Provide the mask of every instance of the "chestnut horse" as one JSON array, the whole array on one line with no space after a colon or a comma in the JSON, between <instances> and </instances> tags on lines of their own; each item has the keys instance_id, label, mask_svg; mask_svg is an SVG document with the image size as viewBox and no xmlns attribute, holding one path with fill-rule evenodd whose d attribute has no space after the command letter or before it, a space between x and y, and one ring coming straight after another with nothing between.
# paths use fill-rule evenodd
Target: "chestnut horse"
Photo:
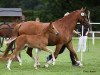
<instances>
[{"instance_id":1,"label":"chestnut horse","mask_svg":"<svg viewBox=\"0 0 100 75\"><path fill-rule=\"evenodd\" d=\"M25 45L26 44L31 47L33 48L37 48L43 50L52 54L53 60L54 62L55 60L55 58L53 53L52 50L46 48L46 47L48 43L49 33L54 34L56 36L55 34L58 34L59 33L56 29L52 24L51 22L50 25L43 29L43 30L40 34L34 35L27 35L25 34L21 35L18 37L17 38L15 44L16 42L16 46L13 53L12 54L9 58L7 66L7 67L10 71L10 66L13 58L14 58L16 55L20 63L21 66L22 62L20 56L19 58L19 53L21 50ZM48 67L49 63L48 61L45 66ZM37 63L37 59L36 58L35 63ZM36 68L37 70L37 66L36 64Z\"/></svg>"},{"instance_id":2,"label":"chestnut horse","mask_svg":"<svg viewBox=\"0 0 100 75\"><path fill-rule=\"evenodd\" d=\"M12 31L14 28L18 23L13 23L11 24L0 24L0 47L4 46L3 45L4 38L10 38L12 34ZM1 37L2 37L2 38L1 39Z\"/></svg>"},{"instance_id":3,"label":"chestnut horse","mask_svg":"<svg viewBox=\"0 0 100 75\"><path fill-rule=\"evenodd\" d=\"M78 60L79 62L79 60L75 51L72 44L72 37L73 31L78 21L79 22L81 23L79 24L86 26L84 27L89 27L89 24L86 12L86 10L82 8L82 9L71 12L68 16L64 16L63 18L57 20L52 23L57 29L58 30L60 35L58 36L53 35L55 34L50 34L49 38L48 43L49 46L53 46L56 45L56 48L54 54L54 55L56 59L60 51L63 47L67 47L68 51L69 50L72 57L72 59L71 57L72 63L77 63ZM49 24L50 23L45 23L32 21L28 21L28 22L21 23L15 27L13 36L12 36L11 40L13 40L14 36L15 38L19 35L26 34L36 34L40 33L43 29L44 28L48 26ZM28 48L27 53L30 54L28 55L32 57L32 48ZM9 47L5 50L4 56L6 56L6 55L10 49L8 49L11 45L7 46ZM20 25L20 29L19 27Z\"/></svg>"}]
</instances>

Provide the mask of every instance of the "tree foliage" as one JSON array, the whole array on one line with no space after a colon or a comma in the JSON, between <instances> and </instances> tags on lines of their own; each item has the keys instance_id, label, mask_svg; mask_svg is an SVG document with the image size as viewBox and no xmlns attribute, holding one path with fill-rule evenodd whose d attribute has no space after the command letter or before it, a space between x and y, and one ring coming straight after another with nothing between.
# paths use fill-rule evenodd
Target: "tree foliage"
<instances>
[{"instance_id":1,"label":"tree foliage","mask_svg":"<svg viewBox=\"0 0 100 75\"><path fill-rule=\"evenodd\" d=\"M46 22L53 21L59 18L63 17L63 15L67 12L71 12L75 10L80 9L82 7L86 7L89 11L90 9L91 15L91 21L94 22L100 22L100 9L99 11L100 7L100 0L0 0L0 7L3 8L18 8L18 7L23 9L23 13L26 17L26 20L35 20L36 17L39 17L41 21ZM100 29L100 25L96 26L98 25L96 25L93 27L99 30Z\"/></svg>"}]
</instances>

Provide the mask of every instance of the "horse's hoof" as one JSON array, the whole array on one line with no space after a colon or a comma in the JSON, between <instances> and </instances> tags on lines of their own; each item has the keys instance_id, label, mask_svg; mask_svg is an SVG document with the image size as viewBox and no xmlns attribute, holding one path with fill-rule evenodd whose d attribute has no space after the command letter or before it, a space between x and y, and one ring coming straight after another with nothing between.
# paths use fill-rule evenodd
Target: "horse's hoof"
<instances>
[{"instance_id":1,"label":"horse's hoof","mask_svg":"<svg viewBox=\"0 0 100 75\"><path fill-rule=\"evenodd\" d=\"M55 65L55 62L53 62L53 65Z\"/></svg>"},{"instance_id":2,"label":"horse's hoof","mask_svg":"<svg viewBox=\"0 0 100 75\"><path fill-rule=\"evenodd\" d=\"M22 63L18 64L21 66L22 66Z\"/></svg>"},{"instance_id":3,"label":"horse's hoof","mask_svg":"<svg viewBox=\"0 0 100 75\"><path fill-rule=\"evenodd\" d=\"M79 61L77 61L77 63L79 67L83 67L83 64Z\"/></svg>"},{"instance_id":4,"label":"horse's hoof","mask_svg":"<svg viewBox=\"0 0 100 75\"><path fill-rule=\"evenodd\" d=\"M79 67L83 67L83 64L81 63L80 62Z\"/></svg>"},{"instance_id":5,"label":"horse's hoof","mask_svg":"<svg viewBox=\"0 0 100 75\"><path fill-rule=\"evenodd\" d=\"M36 70L39 68L35 67Z\"/></svg>"}]
</instances>

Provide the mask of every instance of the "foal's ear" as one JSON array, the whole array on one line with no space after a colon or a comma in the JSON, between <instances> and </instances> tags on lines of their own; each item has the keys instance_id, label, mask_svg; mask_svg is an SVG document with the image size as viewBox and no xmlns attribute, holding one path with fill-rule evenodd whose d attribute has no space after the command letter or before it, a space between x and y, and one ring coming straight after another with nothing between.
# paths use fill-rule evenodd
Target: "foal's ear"
<instances>
[{"instance_id":1,"label":"foal's ear","mask_svg":"<svg viewBox=\"0 0 100 75\"><path fill-rule=\"evenodd\" d=\"M49 26L51 27L52 26L52 22L50 22Z\"/></svg>"}]
</instances>

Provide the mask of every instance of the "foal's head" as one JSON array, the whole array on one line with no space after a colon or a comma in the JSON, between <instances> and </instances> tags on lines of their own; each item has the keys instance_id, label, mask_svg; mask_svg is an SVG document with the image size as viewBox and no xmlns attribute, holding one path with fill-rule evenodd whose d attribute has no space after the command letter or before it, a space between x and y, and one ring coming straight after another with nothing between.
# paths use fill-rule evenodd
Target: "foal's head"
<instances>
[{"instance_id":1,"label":"foal's head","mask_svg":"<svg viewBox=\"0 0 100 75\"><path fill-rule=\"evenodd\" d=\"M84 10L82 7L80 11L79 9L79 16L78 20L80 23L80 24L85 26L86 27L90 28L89 20L88 13L85 7Z\"/></svg>"},{"instance_id":2,"label":"foal's head","mask_svg":"<svg viewBox=\"0 0 100 75\"><path fill-rule=\"evenodd\" d=\"M47 30L50 34L51 33L58 35L59 33L55 27L52 23L51 21L48 27L47 26Z\"/></svg>"}]
</instances>

